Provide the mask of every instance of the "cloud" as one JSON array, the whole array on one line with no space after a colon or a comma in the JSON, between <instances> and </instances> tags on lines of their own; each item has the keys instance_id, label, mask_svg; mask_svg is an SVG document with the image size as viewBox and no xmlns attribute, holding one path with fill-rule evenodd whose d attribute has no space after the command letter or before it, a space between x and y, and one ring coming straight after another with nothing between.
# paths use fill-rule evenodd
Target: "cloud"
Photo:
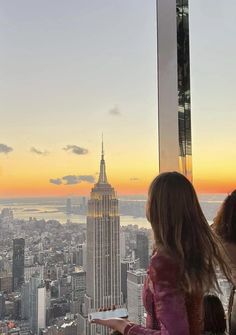
<instances>
[{"instance_id":1,"label":"cloud","mask_svg":"<svg viewBox=\"0 0 236 335\"><path fill-rule=\"evenodd\" d=\"M13 151L13 148L10 147L4 144L0 144L0 153L8 154L9 152Z\"/></svg>"},{"instance_id":2,"label":"cloud","mask_svg":"<svg viewBox=\"0 0 236 335\"><path fill-rule=\"evenodd\" d=\"M59 178L55 178L57 179L50 179L49 182L55 185L61 185L62 184L62 180Z\"/></svg>"},{"instance_id":3,"label":"cloud","mask_svg":"<svg viewBox=\"0 0 236 335\"><path fill-rule=\"evenodd\" d=\"M44 156L48 154L48 152L46 151L42 151L34 147L31 147L30 152L38 155Z\"/></svg>"},{"instance_id":4,"label":"cloud","mask_svg":"<svg viewBox=\"0 0 236 335\"><path fill-rule=\"evenodd\" d=\"M121 113L118 107L116 106L117 107L113 107L113 108L109 110L109 114L113 116L117 116L121 115Z\"/></svg>"},{"instance_id":5,"label":"cloud","mask_svg":"<svg viewBox=\"0 0 236 335\"><path fill-rule=\"evenodd\" d=\"M80 175L79 178L80 181L82 182L82 181L90 183L94 183L95 181L95 180L94 176L90 175Z\"/></svg>"},{"instance_id":6,"label":"cloud","mask_svg":"<svg viewBox=\"0 0 236 335\"><path fill-rule=\"evenodd\" d=\"M64 148L63 149L63 150L71 152L77 155L84 155L88 154L88 150L84 148L80 147L76 145L68 145Z\"/></svg>"},{"instance_id":7,"label":"cloud","mask_svg":"<svg viewBox=\"0 0 236 335\"><path fill-rule=\"evenodd\" d=\"M90 175L78 175L80 176L74 175L68 175L60 178L50 179L49 182L56 185L74 185L78 184L82 182L93 183L95 182L95 180L94 176Z\"/></svg>"},{"instance_id":8,"label":"cloud","mask_svg":"<svg viewBox=\"0 0 236 335\"><path fill-rule=\"evenodd\" d=\"M73 175L70 175L62 177L62 179L65 183L67 185L72 185L77 184L81 182L78 177L78 176Z\"/></svg>"},{"instance_id":9,"label":"cloud","mask_svg":"<svg viewBox=\"0 0 236 335\"><path fill-rule=\"evenodd\" d=\"M140 179L135 177L133 177L129 179L131 180L129 181L139 181Z\"/></svg>"}]
</instances>

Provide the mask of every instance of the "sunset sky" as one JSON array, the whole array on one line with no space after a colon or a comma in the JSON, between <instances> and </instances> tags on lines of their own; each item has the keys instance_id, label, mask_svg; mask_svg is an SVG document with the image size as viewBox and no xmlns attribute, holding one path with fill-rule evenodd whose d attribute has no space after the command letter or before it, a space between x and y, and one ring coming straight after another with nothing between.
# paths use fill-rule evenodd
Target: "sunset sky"
<instances>
[{"instance_id":1,"label":"sunset sky","mask_svg":"<svg viewBox=\"0 0 236 335\"><path fill-rule=\"evenodd\" d=\"M1 0L0 5L0 38L2 49L0 56L0 90L1 112L0 135L0 197L37 196L56 195L60 196L88 194L97 177L101 150L101 134L104 133L105 156L109 181L120 194L144 194L151 179L158 173L157 148L156 53L156 43L155 0L69 0L36 0ZM236 49L234 41L236 34L235 18L236 4L233 0L220 1L216 0L191 0L191 26L192 96L193 159L194 182L199 192L227 192L236 187L236 130L236 104L235 95L236 73Z\"/></svg>"}]
</instances>

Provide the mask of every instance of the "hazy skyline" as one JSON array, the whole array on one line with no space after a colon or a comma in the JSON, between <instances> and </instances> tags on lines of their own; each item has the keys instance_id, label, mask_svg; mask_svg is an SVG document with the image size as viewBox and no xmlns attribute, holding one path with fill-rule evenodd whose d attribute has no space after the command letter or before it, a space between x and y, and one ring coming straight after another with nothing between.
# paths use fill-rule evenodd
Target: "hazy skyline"
<instances>
[{"instance_id":1,"label":"hazy skyline","mask_svg":"<svg viewBox=\"0 0 236 335\"><path fill-rule=\"evenodd\" d=\"M57 0L34 2L27 0L9 2L3 0L0 4L1 39L2 51L0 56L1 124L0 148L0 197L81 194L88 194L99 170L102 131L104 135L108 179L120 194L145 193L152 178L158 173L157 147L156 56L156 29L155 0L119 0L71 1ZM236 142L234 127L236 119L234 93L234 83L236 79L236 68L235 64L236 49L233 42L236 31L234 16L236 5L232 0L223 3L211 0L192 1L190 7L193 143L193 172L195 185L202 192L227 192L236 186L234 149Z\"/></svg>"}]
</instances>

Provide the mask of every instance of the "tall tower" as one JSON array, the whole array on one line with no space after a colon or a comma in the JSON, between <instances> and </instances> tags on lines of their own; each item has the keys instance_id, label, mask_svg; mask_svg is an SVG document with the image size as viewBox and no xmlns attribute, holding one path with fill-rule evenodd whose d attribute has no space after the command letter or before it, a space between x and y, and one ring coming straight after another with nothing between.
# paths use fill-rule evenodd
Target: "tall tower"
<instances>
[{"instance_id":1,"label":"tall tower","mask_svg":"<svg viewBox=\"0 0 236 335\"><path fill-rule=\"evenodd\" d=\"M147 275L145 270L141 269L141 270L128 271L127 282L128 304L128 308L129 320L138 324L143 324L144 318L144 311L145 311L142 298L142 295L144 283L146 276Z\"/></svg>"},{"instance_id":2,"label":"tall tower","mask_svg":"<svg viewBox=\"0 0 236 335\"><path fill-rule=\"evenodd\" d=\"M191 128L191 98L190 75L189 31L189 0L156 0L157 8L157 58L158 80L158 114L159 162L160 172L171 171L175 170L181 172L192 181L192 151Z\"/></svg>"},{"instance_id":3,"label":"tall tower","mask_svg":"<svg viewBox=\"0 0 236 335\"><path fill-rule=\"evenodd\" d=\"M34 274L31 278L29 284L30 285L25 288L29 290L28 292L29 300L29 311L30 323L31 331L35 334L40 334L40 330L46 328L46 307L47 300L46 291L46 287L45 285L38 274Z\"/></svg>"},{"instance_id":4,"label":"tall tower","mask_svg":"<svg viewBox=\"0 0 236 335\"><path fill-rule=\"evenodd\" d=\"M12 286L13 291L19 290L21 286L24 282L24 258L25 240L22 238L18 238L13 240L13 254L12 273Z\"/></svg>"},{"instance_id":5,"label":"tall tower","mask_svg":"<svg viewBox=\"0 0 236 335\"><path fill-rule=\"evenodd\" d=\"M118 200L114 189L108 182L106 174L106 170L104 157L103 142L102 143L102 152L100 166L100 172L98 181L91 190L91 196L88 202L87 229L87 265L86 269L87 285L86 291L87 309L88 311L102 307L109 307L113 305L121 305L121 287L120 254L120 218L118 212Z\"/></svg>"},{"instance_id":6,"label":"tall tower","mask_svg":"<svg viewBox=\"0 0 236 335\"><path fill-rule=\"evenodd\" d=\"M138 232L136 236L136 258L140 259L139 260L139 265L140 269L142 269L146 270L148 266L149 262L149 245L148 236L143 232Z\"/></svg>"}]
</instances>

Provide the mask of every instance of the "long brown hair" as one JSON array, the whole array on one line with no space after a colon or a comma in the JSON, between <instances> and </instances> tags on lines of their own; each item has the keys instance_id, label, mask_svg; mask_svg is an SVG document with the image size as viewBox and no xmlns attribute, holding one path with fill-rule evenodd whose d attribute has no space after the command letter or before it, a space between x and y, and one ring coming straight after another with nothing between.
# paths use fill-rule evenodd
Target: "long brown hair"
<instances>
[{"instance_id":1,"label":"long brown hair","mask_svg":"<svg viewBox=\"0 0 236 335\"><path fill-rule=\"evenodd\" d=\"M222 239L228 242L235 243L236 243L236 190L234 190L231 194L227 196L222 205L215 219L214 220L214 224L216 232Z\"/></svg>"},{"instance_id":2,"label":"long brown hair","mask_svg":"<svg viewBox=\"0 0 236 335\"><path fill-rule=\"evenodd\" d=\"M224 309L222 304L219 298L215 295L211 294L208 294L204 296L203 304L204 318L204 331L206 332L210 332L214 334L223 334L226 330L226 319Z\"/></svg>"},{"instance_id":3,"label":"long brown hair","mask_svg":"<svg viewBox=\"0 0 236 335\"><path fill-rule=\"evenodd\" d=\"M181 174L177 172L168 172L161 174L154 179L149 188L149 197L147 207L147 217L151 224L154 234L156 245L162 248L179 262L182 273L182 277L181 286L184 291L191 292L202 292L211 288L220 289L217 282L216 269L218 265L228 279L230 276L228 267L223 258L217 243L217 238L211 230L207 221L202 211L195 191L189 180Z\"/></svg>"}]
</instances>

